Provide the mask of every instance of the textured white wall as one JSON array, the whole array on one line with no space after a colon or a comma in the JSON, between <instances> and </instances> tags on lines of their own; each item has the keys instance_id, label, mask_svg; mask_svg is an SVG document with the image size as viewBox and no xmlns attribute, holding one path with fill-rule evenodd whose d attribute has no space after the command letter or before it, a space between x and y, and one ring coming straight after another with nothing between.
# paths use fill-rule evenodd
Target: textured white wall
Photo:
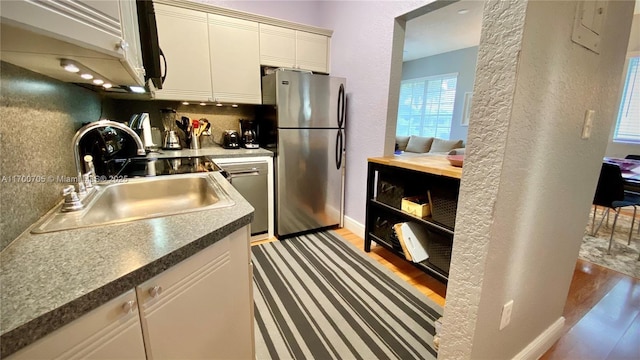
<instances>
[{"instance_id":1,"label":"textured white wall","mask_svg":"<svg viewBox=\"0 0 640 360\"><path fill-rule=\"evenodd\" d=\"M563 1L490 1L485 8L471 123L469 131L468 161L465 165L460 198L440 357L444 359L511 359L561 317L606 145L612 120L617 109L615 93L619 83L631 21L633 2L609 2L600 56L570 41L577 2ZM585 109L594 109L597 115L590 141L580 139ZM502 306L512 298L514 302L511 324L502 331L498 331Z\"/></svg>"}]
</instances>

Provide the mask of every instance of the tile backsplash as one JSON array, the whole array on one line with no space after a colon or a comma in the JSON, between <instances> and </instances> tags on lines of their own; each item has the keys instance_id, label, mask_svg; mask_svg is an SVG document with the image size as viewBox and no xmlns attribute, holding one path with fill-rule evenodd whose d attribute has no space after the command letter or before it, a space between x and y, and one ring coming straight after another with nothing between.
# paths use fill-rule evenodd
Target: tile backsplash
<instances>
[{"instance_id":1,"label":"tile backsplash","mask_svg":"<svg viewBox=\"0 0 640 360\"><path fill-rule=\"evenodd\" d=\"M65 183L58 182L58 176L73 176L75 170L71 142L73 136L82 123L99 120L101 113L101 99L96 93L72 84L64 83L29 71L4 62L0 62L0 178L2 183L0 187L0 206L2 213L0 221L0 249L4 249L13 240L61 200L60 192Z\"/></svg>"},{"instance_id":2,"label":"tile backsplash","mask_svg":"<svg viewBox=\"0 0 640 360\"><path fill-rule=\"evenodd\" d=\"M210 130L211 134L211 139L202 139L203 146L217 144L221 144L222 140L222 135L225 130L234 130L239 131L239 119L255 120L258 106L252 105L240 105L236 108L229 105L220 106L210 105L203 106L199 105L183 105L179 102L165 101L116 100L109 101L105 111L110 117L110 119L121 122L128 121L133 114L141 112L149 112L152 127L157 127L163 131L163 126L160 117L160 110L164 108L171 108L176 110L178 120L182 116L186 116L192 119L199 119L206 118L211 124Z\"/></svg>"}]
</instances>

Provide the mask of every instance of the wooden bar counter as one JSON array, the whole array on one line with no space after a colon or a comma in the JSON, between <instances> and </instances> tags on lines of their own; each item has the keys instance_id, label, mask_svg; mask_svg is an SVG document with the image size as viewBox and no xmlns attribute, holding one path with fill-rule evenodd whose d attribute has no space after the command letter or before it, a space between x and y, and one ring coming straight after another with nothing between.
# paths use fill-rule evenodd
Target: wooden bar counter
<instances>
[{"instance_id":1,"label":"wooden bar counter","mask_svg":"<svg viewBox=\"0 0 640 360\"><path fill-rule=\"evenodd\" d=\"M368 158L368 161L374 163L391 166L437 175L461 179L462 173L462 168L453 166L450 164L445 155L432 155L410 154L404 154L402 155L393 155L381 157L374 157Z\"/></svg>"},{"instance_id":2,"label":"wooden bar counter","mask_svg":"<svg viewBox=\"0 0 640 360\"><path fill-rule=\"evenodd\" d=\"M462 168L451 165L446 155L403 154L368 158L367 191L367 199L364 250L370 252L372 241L386 248L400 257L410 259L405 254L393 228L396 224L408 222L421 229L422 242L429 256L426 260L410 263L446 283L449 270L460 181L462 174ZM425 216L419 217L402 210L402 199L411 197L428 198L430 210Z\"/></svg>"}]
</instances>

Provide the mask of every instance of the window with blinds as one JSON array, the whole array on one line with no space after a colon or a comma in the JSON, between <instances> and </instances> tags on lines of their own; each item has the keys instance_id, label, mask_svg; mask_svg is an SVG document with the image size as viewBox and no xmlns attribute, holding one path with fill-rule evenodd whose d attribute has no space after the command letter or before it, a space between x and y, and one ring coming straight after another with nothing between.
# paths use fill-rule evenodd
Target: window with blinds
<instances>
[{"instance_id":1,"label":"window with blinds","mask_svg":"<svg viewBox=\"0 0 640 360\"><path fill-rule=\"evenodd\" d=\"M400 136L413 135L449 139L450 135L456 91L457 73L401 81L398 116L396 134Z\"/></svg>"},{"instance_id":2,"label":"window with blinds","mask_svg":"<svg viewBox=\"0 0 640 360\"><path fill-rule=\"evenodd\" d=\"M615 141L631 142L640 143L640 80L639 71L640 57L632 57L630 59L623 92L617 121L614 136Z\"/></svg>"}]
</instances>

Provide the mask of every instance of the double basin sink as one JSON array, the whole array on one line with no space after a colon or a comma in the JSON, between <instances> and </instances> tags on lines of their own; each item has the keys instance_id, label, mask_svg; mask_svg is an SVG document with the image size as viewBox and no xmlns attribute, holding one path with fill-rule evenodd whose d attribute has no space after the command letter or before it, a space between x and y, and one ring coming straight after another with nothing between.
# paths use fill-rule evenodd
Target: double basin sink
<instances>
[{"instance_id":1,"label":"double basin sink","mask_svg":"<svg viewBox=\"0 0 640 360\"><path fill-rule=\"evenodd\" d=\"M122 179L122 182L97 184L93 193L88 196L86 206L81 210L70 212L61 212L62 204L55 207L32 229L32 233L42 233L133 221L137 220L213 209L231 206L235 203L211 172L143 178Z\"/></svg>"}]
</instances>

